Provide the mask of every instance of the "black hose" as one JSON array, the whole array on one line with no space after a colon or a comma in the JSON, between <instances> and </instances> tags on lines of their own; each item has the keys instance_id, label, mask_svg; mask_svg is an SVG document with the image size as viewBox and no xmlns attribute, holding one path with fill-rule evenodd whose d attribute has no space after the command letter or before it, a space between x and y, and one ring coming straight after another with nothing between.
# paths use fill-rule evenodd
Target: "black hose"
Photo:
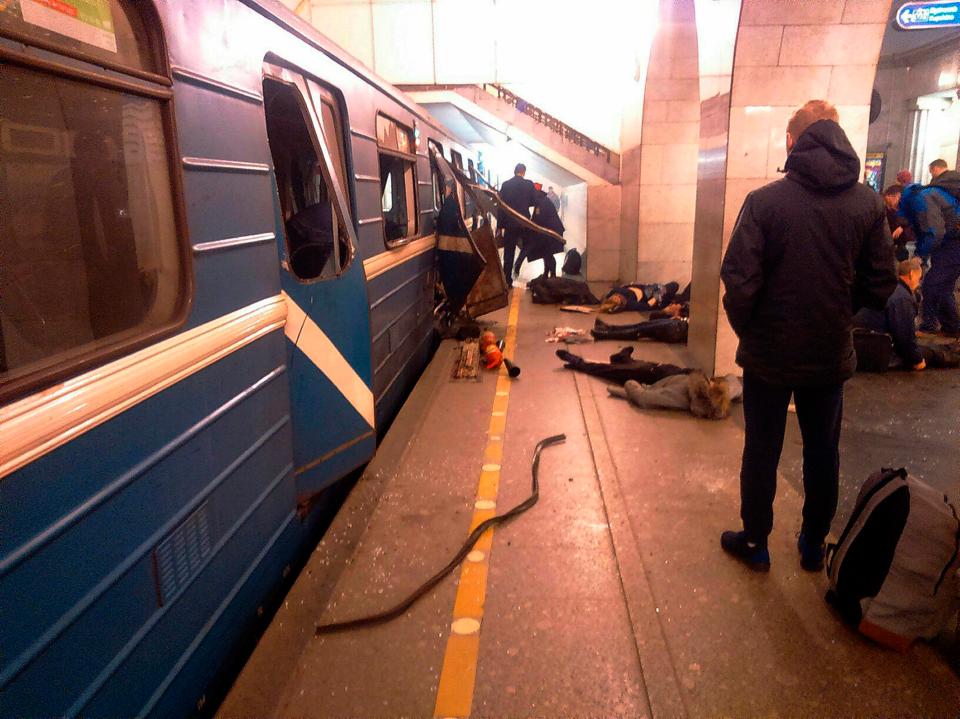
<instances>
[{"instance_id":1,"label":"black hose","mask_svg":"<svg viewBox=\"0 0 960 719\"><path fill-rule=\"evenodd\" d=\"M402 615L413 605L459 565L487 529L504 523L526 511L536 504L539 498L539 487L538 472L541 450L546 447L565 441L565 434L559 434L541 440L536 446L531 469L532 477L531 496L502 515L495 516L480 523L471 533L464 544L450 562L407 597L395 606L379 613L355 619L319 625L315 629L315 636L325 634L378 625L392 620Z\"/></svg>"}]
</instances>

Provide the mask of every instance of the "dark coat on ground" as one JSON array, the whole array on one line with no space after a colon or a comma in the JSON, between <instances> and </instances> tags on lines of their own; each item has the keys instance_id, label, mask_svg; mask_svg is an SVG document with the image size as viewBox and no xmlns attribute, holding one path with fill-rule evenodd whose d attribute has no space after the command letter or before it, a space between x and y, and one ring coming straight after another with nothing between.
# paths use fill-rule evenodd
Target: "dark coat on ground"
<instances>
[{"instance_id":1,"label":"dark coat on ground","mask_svg":"<svg viewBox=\"0 0 960 719\"><path fill-rule=\"evenodd\" d=\"M610 363L590 362L565 350L557 350L556 355L565 362L564 368L579 371L611 381L621 385L631 380L644 384L653 384L669 376L691 373L691 369L665 363L658 363L632 358L633 347L626 347L610 356Z\"/></svg>"},{"instance_id":2,"label":"dark coat on ground","mask_svg":"<svg viewBox=\"0 0 960 719\"><path fill-rule=\"evenodd\" d=\"M903 282L898 282L897 287L888 300L883 311L867 308L862 309L854 316L854 326L889 334L893 341L894 352L909 366L917 365L923 358L915 332L915 323L918 307L914 294Z\"/></svg>"},{"instance_id":3,"label":"dark coat on ground","mask_svg":"<svg viewBox=\"0 0 960 719\"><path fill-rule=\"evenodd\" d=\"M536 199L535 195L536 191L533 183L518 175L502 183L499 193L500 199L511 208L528 218L530 217L530 208L534 206ZM507 212L501 209L497 217L498 227L505 230L512 230L520 227L519 222Z\"/></svg>"},{"instance_id":4,"label":"dark coat on ground","mask_svg":"<svg viewBox=\"0 0 960 719\"><path fill-rule=\"evenodd\" d=\"M532 301L537 304L569 304L592 305L599 304L599 300L592 294L587 283L569 278L549 278L542 276L531 281L528 286L532 294Z\"/></svg>"},{"instance_id":5,"label":"dark coat on ground","mask_svg":"<svg viewBox=\"0 0 960 719\"><path fill-rule=\"evenodd\" d=\"M859 182L860 161L839 124L821 119L801 134L786 162L787 176L750 193L744 202L720 271L726 291L723 301L730 323L738 337L737 363L769 384L792 387L825 386L839 383L852 376L856 363L851 334L851 316L864 305L881 311L897 283L892 242L881 197Z\"/></svg>"}]
</instances>

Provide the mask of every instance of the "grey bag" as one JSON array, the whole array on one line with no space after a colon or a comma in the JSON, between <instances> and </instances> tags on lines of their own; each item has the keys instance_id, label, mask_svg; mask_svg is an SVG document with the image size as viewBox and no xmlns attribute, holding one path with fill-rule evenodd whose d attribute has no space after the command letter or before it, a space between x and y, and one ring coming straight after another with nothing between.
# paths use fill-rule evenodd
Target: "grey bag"
<instances>
[{"instance_id":1,"label":"grey bag","mask_svg":"<svg viewBox=\"0 0 960 719\"><path fill-rule=\"evenodd\" d=\"M873 474L861 488L854 510L838 542L828 547L828 574L830 585L826 598L849 624L879 643L904 652L916 638L931 639L947 628L955 616L958 598L957 573L960 566L960 525L956 510L945 494L916 478L909 476L903 468L897 470L883 469Z\"/></svg>"}]
</instances>

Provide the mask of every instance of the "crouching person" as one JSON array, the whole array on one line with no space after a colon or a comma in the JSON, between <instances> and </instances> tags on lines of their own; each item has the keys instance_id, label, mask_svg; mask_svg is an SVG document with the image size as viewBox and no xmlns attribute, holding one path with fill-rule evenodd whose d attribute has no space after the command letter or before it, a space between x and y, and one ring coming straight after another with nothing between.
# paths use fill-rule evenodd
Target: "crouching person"
<instances>
[{"instance_id":1,"label":"crouching person","mask_svg":"<svg viewBox=\"0 0 960 719\"><path fill-rule=\"evenodd\" d=\"M922 269L920 259L915 257L898 263L898 284L882 311L864 307L853 317L853 324L856 329L882 333L892 339L893 355L891 365L919 371L928 368L960 367L960 350L955 343L951 345L938 344L926 339L918 339L915 329L918 307L915 294L922 280ZM872 337L865 337L859 342L856 333L854 337L857 351L858 366L882 370L888 359L889 342L879 343Z\"/></svg>"}]
</instances>

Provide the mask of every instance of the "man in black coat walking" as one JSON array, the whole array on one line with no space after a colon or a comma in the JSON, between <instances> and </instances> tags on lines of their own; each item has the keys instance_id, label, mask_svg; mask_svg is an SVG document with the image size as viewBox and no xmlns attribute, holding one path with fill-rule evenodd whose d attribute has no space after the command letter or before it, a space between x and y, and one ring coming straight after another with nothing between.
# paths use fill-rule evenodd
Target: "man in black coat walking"
<instances>
[{"instance_id":1,"label":"man in black coat walking","mask_svg":"<svg viewBox=\"0 0 960 719\"><path fill-rule=\"evenodd\" d=\"M524 245L514 265L514 276L518 276L523 260L535 261L544 260L544 276L556 278L556 260L554 255L563 251L564 243L550 235L533 231L528 229L524 234ZM549 199L549 196L540 189L536 189L532 221L536 224L563 236L565 228L555 207Z\"/></svg>"},{"instance_id":2,"label":"man in black coat walking","mask_svg":"<svg viewBox=\"0 0 960 719\"><path fill-rule=\"evenodd\" d=\"M860 161L838 122L837 110L825 101L809 101L792 116L787 127L786 177L751 192L744 201L720 271L726 292L723 302L730 323L738 337L737 363L744 368L745 443L740 476L742 532L723 532L721 546L756 571L767 571L771 565L766 540L772 529L776 474L783 443L788 405L793 394L803 442L803 479L805 499L799 545L802 568L818 572L823 567L824 541L836 510L839 476L839 450L843 384L856 369L851 332L852 314L863 305L881 311L896 286L893 246L882 199L860 183Z\"/></svg>"},{"instance_id":3,"label":"man in black coat walking","mask_svg":"<svg viewBox=\"0 0 960 719\"><path fill-rule=\"evenodd\" d=\"M536 202L536 191L533 182L525 179L526 166L521 163L516 165L514 177L502 184L499 193L500 199L508 206L528 219L530 218L530 209ZM498 231L503 233L504 260L503 262L508 288L513 280L511 276L518 239L522 237L525 229L512 215L501 208L497 215Z\"/></svg>"}]
</instances>

